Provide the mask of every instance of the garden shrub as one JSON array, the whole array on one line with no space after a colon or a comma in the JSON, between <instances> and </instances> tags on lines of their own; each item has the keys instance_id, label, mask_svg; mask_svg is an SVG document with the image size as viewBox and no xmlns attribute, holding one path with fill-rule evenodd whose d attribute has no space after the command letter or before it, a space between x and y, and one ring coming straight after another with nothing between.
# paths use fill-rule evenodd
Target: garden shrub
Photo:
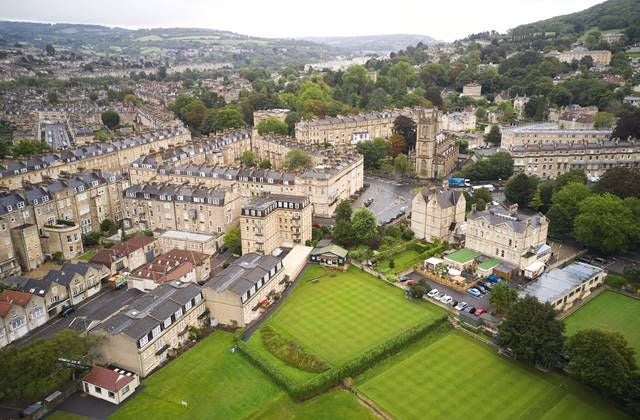
<instances>
[{"instance_id":1,"label":"garden shrub","mask_svg":"<svg viewBox=\"0 0 640 420\"><path fill-rule=\"evenodd\" d=\"M289 365L299 369L311 372L322 372L328 369L327 364L322 360L316 356L305 351L301 344L289 339L283 337L269 326L264 326L261 332L262 341L266 349L277 358Z\"/></svg>"}]
</instances>

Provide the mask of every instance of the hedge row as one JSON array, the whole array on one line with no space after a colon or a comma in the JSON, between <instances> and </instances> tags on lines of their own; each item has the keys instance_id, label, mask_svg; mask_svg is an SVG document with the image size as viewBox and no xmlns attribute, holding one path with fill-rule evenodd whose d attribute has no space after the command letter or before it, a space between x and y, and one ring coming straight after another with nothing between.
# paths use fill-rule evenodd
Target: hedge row
<instances>
[{"instance_id":1,"label":"hedge row","mask_svg":"<svg viewBox=\"0 0 640 420\"><path fill-rule=\"evenodd\" d=\"M445 315L435 321L419 325L409 329L366 352L341 366L335 367L321 374L302 384L297 383L273 366L263 355L256 352L239 339L238 346L239 350L251 360L255 365L263 370L277 384L284 388L294 400L301 401L318 395L340 384L344 378L357 376L386 358L400 351L409 345L444 326L447 322L447 316Z\"/></svg>"}]
</instances>

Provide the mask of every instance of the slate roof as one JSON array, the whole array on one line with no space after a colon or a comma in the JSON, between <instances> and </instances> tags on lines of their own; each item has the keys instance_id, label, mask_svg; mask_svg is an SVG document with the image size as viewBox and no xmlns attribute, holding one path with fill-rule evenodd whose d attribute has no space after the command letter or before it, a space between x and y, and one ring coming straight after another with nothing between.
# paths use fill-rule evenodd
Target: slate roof
<instances>
[{"instance_id":1,"label":"slate roof","mask_svg":"<svg viewBox=\"0 0 640 420\"><path fill-rule=\"evenodd\" d=\"M529 216L519 212L512 214L500 204L495 206L488 206L484 211L473 211L467 215L467 219L470 220L484 219L487 224L491 226L505 225L515 232L524 232L529 225L536 227L541 224L544 216L538 213L531 216Z\"/></svg>"},{"instance_id":2,"label":"slate roof","mask_svg":"<svg viewBox=\"0 0 640 420\"><path fill-rule=\"evenodd\" d=\"M222 293L228 291L239 296L243 295L255 285L268 273L275 268L277 270L282 267L282 263L280 259L269 255L262 255L255 253L248 253L243 255L221 272L215 275L206 285L206 287L213 289L218 293Z\"/></svg>"}]
</instances>

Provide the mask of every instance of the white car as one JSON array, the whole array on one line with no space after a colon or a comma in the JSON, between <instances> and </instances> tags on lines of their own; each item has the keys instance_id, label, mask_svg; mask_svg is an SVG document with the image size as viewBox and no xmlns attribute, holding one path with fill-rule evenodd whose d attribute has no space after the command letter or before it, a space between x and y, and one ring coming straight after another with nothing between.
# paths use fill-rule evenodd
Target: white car
<instances>
[{"instance_id":1,"label":"white car","mask_svg":"<svg viewBox=\"0 0 640 420\"><path fill-rule=\"evenodd\" d=\"M427 295L428 297L433 298L440 292L436 289L432 289Z\"/></svg>"},{"instance_id":2,"label":"white car","mask_svg":"<svg viewBox=\"0 0 640 420\"><path fill-rule=\"evenodd\" d=\"M455 309L460 311L465 309L468 305L466 302L460 302L459 304L455 306Z\"/></svg>"},{"instance_id":3,"label":"white car","mask_svg":"<svg viewBox=\"0 0 640 420\"><path fill-rule=\"evenodd\" d=\"M447 304L448 304L453 300L451 296L447 295L444 295L440 300L442 303Z\"/></svg>"}]
</instances>

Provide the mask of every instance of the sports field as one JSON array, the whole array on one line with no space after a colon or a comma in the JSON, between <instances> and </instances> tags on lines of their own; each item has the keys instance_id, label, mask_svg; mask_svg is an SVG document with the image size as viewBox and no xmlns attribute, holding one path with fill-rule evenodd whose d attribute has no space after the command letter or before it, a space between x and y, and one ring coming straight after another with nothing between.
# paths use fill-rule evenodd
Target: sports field
<instances>
[{"instance_id":1,"label":"sports field","mask_svg":"<svg viewBox=\"0 0 640 420\"><path fill-rule=\"evenodd\" d=\"M617 332L621 333L635 350L637 355L640 355L640 329L637 322L640 318L640 300L635 299L613 291L606 291L601 294L589 302L565 319L566 331L567 335L571 335L580 330L590 328L613 332Z\"/></svg>"},{"instance_id":2,"label":"sports field","mask_svg":"<svg viewBox=\"0 0 640 420\"><path fill-rule=\"evenodd\" d=\"M406 299L403 291L353 267L346 272L329 271L318 265L310 265L283 306L267 322L273 329L303 345L307 352L314 354L333 366L346 362L373 347L420 323L432 321L444 315L445 311L425 301L413 302ZM257 333L248 342L254 347L261 340Z\"/></svg>"},{"instance_id":3,"label":"sports field","mask_svg":"<svg viewBox=\"0 0 640 420\"><path fill-rule=\"evenodd\" d=\"M511 419L516 418L547 419L588 418L592 420L622 418L622 414L566 377L554 374L544 374L498 355L494 349L458 332L449 332L436 336L428 337L405 351L385 361L364 374L357 382L360 390L394 418L405 419L439 418L454 419Z\"/></svg>"},{"instance_id":4,"label":"sports field","mask_svg":"<svg viewBox=\"0 0 640 420\"><path fill-rule=\"evenodd\" d=\"M156 420L182 418L246 418L282 396L283 392L260 371L238 353L230 353L234 343L232 334L221 332L215 332L143 382L144 387L118 410L112 419L131 419L146 418ZM186 407L180 403L186 401Z\"/></svg>"}]
</instances>

